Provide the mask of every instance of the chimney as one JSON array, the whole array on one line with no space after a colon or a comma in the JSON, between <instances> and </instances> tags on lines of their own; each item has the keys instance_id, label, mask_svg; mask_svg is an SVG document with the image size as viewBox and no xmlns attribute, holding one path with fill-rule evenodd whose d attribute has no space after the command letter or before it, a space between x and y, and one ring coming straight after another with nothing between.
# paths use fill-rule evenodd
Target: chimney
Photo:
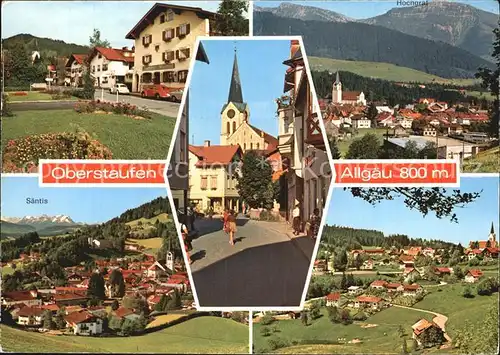
<instances>
[{"instance_id":1,"label":"chimney","mask_svg":"<svg viewBox=\"0 0 500 355\"><path fill-rule=\"evenodd\" d=\"M210 147L210 140L205 140L204 143L205 148L206 147Z\"/></svg>"}]
</instances>

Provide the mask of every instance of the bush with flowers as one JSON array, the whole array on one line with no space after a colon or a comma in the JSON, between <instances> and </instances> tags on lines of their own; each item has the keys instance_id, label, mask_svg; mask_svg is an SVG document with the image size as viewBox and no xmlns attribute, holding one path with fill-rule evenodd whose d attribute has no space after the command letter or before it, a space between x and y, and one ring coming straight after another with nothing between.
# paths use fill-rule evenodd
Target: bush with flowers
<instances>
[{"instance_id":1,"label":"bush with flowers","mask_svg":"<svg viewBox=\"0 0 500 355\"><path fill-rule=\"evenodd\" d=\"M10 140L6 145L3 152L3 166L2 171L5 173L38 172L38 159L112 159L112 154L110 149L90 136L87 132L81 131L74 132L53 133L36 135Z\"/></svg>"},{"instance_id":2,"label":"bush with flowers","mask_svg":"<svg viewBox=\"0 0 500 355\"><path fill-rule=\"evenodd\" d=\"M93 113L98 112L111 113L133 117L150 118L152 117L151 113L145 108L139 108L135 105L120 102L116 103L110 102L102 102L99 100L94 101L80 101L74 105L74 110L79 113Z\"/></svg>"},{"instance_id":3,"label":"bush with flowers","mask_svg":"<svg viewBox=\"0 0 500 355\"><path fill-rule=\"evenodd\" d=\"M28 94L27 92L23 91L17 91L19 92L15 92L9 93L9 95L14 96L27 96Z\"/></svg>"}]
</instances>

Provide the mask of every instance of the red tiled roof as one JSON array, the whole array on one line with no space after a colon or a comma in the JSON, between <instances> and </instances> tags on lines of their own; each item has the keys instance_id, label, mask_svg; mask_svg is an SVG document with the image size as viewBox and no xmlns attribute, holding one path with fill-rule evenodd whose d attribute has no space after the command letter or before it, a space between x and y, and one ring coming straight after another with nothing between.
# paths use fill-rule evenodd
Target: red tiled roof
<instances>
[{"instance_id":1,"label":"red tiled roof","mask_svg":"<svg viewBox=\"0 0 500 355\"><path fill-rule=\"evenodd\" d=\"M269 134L254 126L250 125L249 126L260 136L264 138L264 140L268 145L266 149L267 152L271 152L275 150L278 146L278 139Z\"/></svg>"},{"instance_id":2,"label":"red tiled roof","mask_svg":"<svg viewBox=\"0 0 500 355\"><path fill-rule=\"evenodd\" d=\"M121 307L114 311L114 315L120 318L121 318L134 313L135 312L131 309L123 307Z\"/></svg>"},{"instance_id":3,"label":"red tiled roof","mask_svg":"<svg viewBox=\"0 0 500 355\"><path fill-rule=\"evenodd\" d=\"M435 323L427 321L426 319L422 319L416 323L412 326L414 332L417 336L424 332L427 329L433 326Z\"/></svg>"},{"instance_id":4,"label":"red tiled roof","mask_svg":"<svg viewBox=\"0 0 500 355\"><path fill-rule=\"evenodd\" d=\"M342 91L342 100L352 101L356 101L361 93L360 91Z\"/></svg>"},{"instance_id":5,"label":"red tiled roof","mask_svg":"<svg viewBox=\"0 0 500 355\"><path fill-rule=\"evenodd\" d=\"M472 269L470 270L469 270L468 274L471 274L471 276L476 277L480 277L484 274L483 273L481 270L477 269Z\"/></svg>"},{"instance_id":6,"label":"red tiled roof","mask_svg":"<svg viewBox=\"0 0 500 355\"><path fill-rule=\"evenodd\" d=\"M331 301L336 301L340 299L340 293L336 292L337 293L331 293L326 296L326 300Z\"/></svg>"},{"instance_id":7,"label":"red tiled roof","mask_svg":"<svg viewBox=\"0 0 500 355\"><path fill-rule=\"evenodd\" d=\"M96 52L97 52L101 53L104 57L110 61L117 61L130 63L134 63L134 58L132 55L128 56L124 56L126 52L133 53L132 51L127 51L120 49L109 48L99 47L95 47L93 54L90 56L92 57L94 56Z\"/></svg>"},{"instance_id":8,"label":"red tiled roof","mask_svg":"<svg viewBox=\"0 0 500 355\"><path fill-rule=\"evenodd\" d=\"M195 146L189 145L189 151L195 155L200 159L196 164L196 166L200 167L204 165L214 164L227 165L231 163L235 155L239 152L241 152L241 148L237 145L222 146L218 145L205 147L206 146Z\"/></svg>"},{"instance_id":9,"label":"red tiled roof","mask_svg":"<svg viewBox=\"0 0 500 355\"><path fill-rule=\"evenodd\" d=\"M32 300L36 299L31 293L30 291L12 291L10 292L3 292L2 295L3 298L8 299L15 301L23 301Z\"/></svg>"},{"instance_id":10,"label":"red tiled roof","mask_svg":"<svg viewBox=\"0 0 500 355\"><path fill-rule=\"evenodd\" d=\"M436 267L435 270L440 273L451 273L451 269L446 267Z\"/></svg>"},{"instance_id":11,"label":"red tiled roof","mask_svg":"<svg viewBox=\"0 0 500 355\"><path fill-rule=\"evenodd\" d=\"M417 290L421 287L417 284L412 284L410 285L403 285L403 289L406 290Z\"/></svg>"},{"instance_id":12,"label":"red tiled roof","mask_svg":"<svg viewBox=\"0 0 500 355\"><path fill-rule=\"evenodd\" d=\"M89 298L86 295L78 293L66 293L64 294L56 294L54 295L54 299L56 302L59 301L70 300L85 299Z\"/></svg>"},{"instance_id":13,"label":"red tiled roof","mask_svg":"<svg viewBox=\"0 0 500 355\"><path fill-rule=\"evenodd\" d=\"M378 297L372 296L358 296L356 299L356 301L360 302L371 303L378 303L382 301L382 299Z\"/></svg>"},{"instance_id":14,"label":"red tiled roof","mask_svg":"<svg viewBox=\"0 0 500 355\"><path fill-rule=\"evenodd\" d=\"M376 116L376 120L379 122L381 122L385 120L391 118L389 119L393 120L396 118L389 112L381 112Z\"/></svg>"},{"instance_id":15,"label":"red tiled roof","mask_svg":"<svg viewBox=\"0 0 500 355\"><path fill-rule=\"evenodd\" d=\"M87 311L82 311L78 312L74 312L64 316L65 321L70 324L72 325L77 324L88 322L94 320L96 317L94 315Z\"/></svg>"},{"instance_id":16,"label":"red tiled roof","mask_svg":"<svg viewBox=\"0 0 500 355\"><path fill-rule=\"evenodd\" d=\"M62 287L57 287L55 288L56 294L72 293L76 292L77 293L82 292L82 287L70 286L71 287L64 286Z\"/></svg>"},{"instance_id":17,"label":"red tiled roof","mask_svg":"<svg viewBox=\"0 0 500 355\"><path fill-rule=\"evenodd\" d=\"M46 305L42 305L41 308L43 308L45 310L57 311L61 308L56 304L50 304Z\"/></svg>"},{"instance_id":18,"label":"red tiled roof","mask_svg":"<svg viewBox=\"0 0 500 355\"><path fill-rule=\"evenodd\" d=\"M391 289L396 289L402 285L399 283L387 283L386 288Z\"/></svg>"},{"instance_id":19,"label":"red tiled roof","mask_svg":"<svg viewBox=\"0 0 500 355\"><path fill-rule=\"evenodd\" d=\"M401 255L399 259L400 261L405 262L414 262L414 257L410 255Z\"/></svg>"},{"instance_id":20,"label":"red tiled roof","mask_svg":"<svg viewBox=\"0 0 500 355\"><path fill-rule=\"evenodd\" d=\"M21 308L18 313L18 316L26 317L33 316L40 316L44 311L45 310L40 307L36 307L26 306L22 308Z\"/></svg>"},{"instance_id":21,"label":"red tiled roof","mask_svg":"<svg viewBox=\"0 0 500 355\"><path fill-rule=\"evenodd\" d=\"M373 281L370 285L371 287L380 286L384 286L384 288L387 284L387 282L383 280L377 280Z\"/></svg>"},{"instance_id":22,"label":"red tiled roof","mask_svg":"<svg viewBox=\"0 0 500 355\"><path fill-rule=\"evenodd\" d=\"M376 254L381 254L385 253L385 249L365 249L364 251L365 253Z\"/></svg>"},{"instance_id":23,"label":"red tiled roof","mask_svg":"<svg viewBox=\"0 0 500 355\"><path fill-rule=\"evenodd\" d=\"M151 303L155 304L159 303L161 299L161 295L153 295L148 298L148 302Z\"/></svg>"}]
</instances>

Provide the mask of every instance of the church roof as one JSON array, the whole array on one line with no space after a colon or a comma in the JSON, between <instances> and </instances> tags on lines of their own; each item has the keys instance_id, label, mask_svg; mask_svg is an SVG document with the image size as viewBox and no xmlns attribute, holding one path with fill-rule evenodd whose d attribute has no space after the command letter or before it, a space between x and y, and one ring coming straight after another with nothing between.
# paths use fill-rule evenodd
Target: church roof
<instances>
[{"instance_id":1,"label":"church roof","mask_svg":"<svg viewBox=\"0 0 500 355\"><path fill-rule=\"evenodd\" d=\"M494 230L494 224L492 221L490 232L490 234L494 234L495 233Z\"/></svg>"},{"instance_id":2,"label":"church roof","mask_svg":"<svg viewBox=\"0 0 500 355\"><path fill-rule=\"evenodd\" d=\"M245 111L247 107L247 103L244 103L232 102L237 109L241 112ZM229 102L225 104L224 104L222 108L221 113L222 115L222 113L226 108L229 104Z\"/></svg>"},{"instance_id":3,"label":"church roof","mask_svg":"<svg viewBox=\"0 0 500 355\"><path fill-rule=\"evenodd\" d=\"M237 58L236 52L235 51L231 80L228 98L228 103L232 102L235 103L244 103L243 98L241 84L241 82L239 74Z\"/></svg>"},{"instance_id":4,"label":"church roof","mask_svg":"<svg viewBox=\"0 0 500 355\"><path fill-rule=\"evenodd\" d=\"M264 141L268 143L268 146L266 150L267 152L271 152L275 150L278 146L278 139L267 133L256 127L249 124L250 127L258 134L264 138Z\"/></svg>"},{"instance_id":5,"label":"church roof","mask_svg":"<svg viewBox=\"0 0 500 355\"><path fill-rule=\"evenodd\" d=\"M334 83L334 85L340 84L339 71L337 71L336 74L336 79Z\"/></svg>"}]
</instances>

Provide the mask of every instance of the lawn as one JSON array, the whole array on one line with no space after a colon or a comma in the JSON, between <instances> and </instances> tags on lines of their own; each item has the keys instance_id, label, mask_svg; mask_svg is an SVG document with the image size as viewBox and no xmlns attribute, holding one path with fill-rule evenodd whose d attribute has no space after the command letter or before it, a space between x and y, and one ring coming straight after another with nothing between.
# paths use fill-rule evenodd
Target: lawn
<instances>
[{"instance_id":1,"label":"lawn","mask_svg":"<svg viewBox=\"0 0 500 355\"><path fill-rule=\"evenodd\" d=\"M162 325L170 322L187 316L187 314L163 314L165 315L156 316L154 320L148 324L146 328L150 328Z\"/></svg>"},{"instance_id":2,"label":"lawn","mask_svg":"<svg viewBox=\"0 0 500 355\"><path fill-rule=\"evenodd\" d=\"M53 100L51 95L47 93L35 91L31 91L26 93L28 94L23 96L11 95L14 93L7 93L9 97L10 102L16 102L37 101L56 101L54 100ZM78 100L78 99L74 97L69 97L71 98L66 98L59 100L62 101L74 101Z\"/></svg>"},{"instance_id":3,"label":"lawn","mask_svg":"<svg viewBox=\"0 0 500 355\"><path fill-rule=\"evenodd\" d=\"M80 114L72 110L45 110L41 111L16 111L14 117L4 117L2 131L2 152L8 140L37 134L52 133L69 131L73 132L78 128L82 129L94 136L97 140L111 149L114 159L166 159L175 123L175 118L153 114L152 119L138 120L115 114L104 115L100 114Z\"/></svg>"},{"instance_id":4,"label":"lawn","mask_svg":"<svg viewBox=\"0 0 500 355\"><path fill-rule=\"evenodd\" d=\"M466 298L462 297L462 293L465 286L464 284L454 284L431 289L427 288L430 293L421 301L413 306L413 307L441 313L449 318L446 324L446 330L453 340L455 331L464 325L464 320L479 324L484 318L491 306L498 303L498 293L488 296L477 296L475 289L475 285L471 286L473 290L474 298Z\"/></svg>"},{"instance_id":5,"label":"lawn","mask_svg":"<svg viewBox=\"0 0 500 355\"><path fill-rule=\"evenodd\" d=\"M351 138L342 140L338 142L338 147L342 157L346 157L345 156L348 151L349 146L352 142L354 140L363 137L365 134L370 133L374 134L378 136L381 144L383 140L384 136L387 132L387 128L366 128L364 129L359 129L357 135L352 135Z\"/></svg>"},{"instance_id":6,"label":"lawn","mask_svg":"<svg viewBox=\"0 0 500 355\"><path fill-rule=\"evenodd\" d=\"M311 70L327 70L334 73L338 70L351 72L366 77L381 79L397 82L437 83L455 85L469 86L480 82L480 80L474 79L448 79L437 76L413 69L392 64L377 62L353 61L314 57L307 57L311 66Z\"/></svg>"},{"instance_id":7,"label":"lawn","mask_svg":"<svg viewBox=\"0 0 500 355\"><path fill-rule=\"evenodd\" d=\"M127 337L103 337L53 336L28 332L11 328L4 325L0 326L2 338L2 350L9 352L37 352L54 353L58 352L127 353L248 353L249 327L231 320L215 317L199 317L162 330L141 336Z\"/></svg>"},{"instance_id":8,"label":"lawn","mask_svg":"<svg viewBox=\"0 0 500 355\"><path fill-rule=\"evenodd\" d=\"M493 173L498 173L500 170L500 160L499 156L500 152L500 147L496 147L484 151L479 153L471 159L464 159L463 170L465 172L470 172Z\"/></svg>"},{"instance_id":9,"label":"lawn","mask_svg":"<svg viewBox=\"0 0 500 355\"><path fill-rule=\"evenodd\" d=\"M10 275L14 273L17 270L22 270L23 266L23 264L21 263L16 263L16 267L15 269L9 266L2 266L1 271L2 276Z\"/></svg>"},{"instance_id":10,"label":"lawn","mask_svg":"<svg viewBox=\"0 0 500 355\"><path fill-rule=\"evenodd\" d=\"M139 222L141 222L143 226L144 225L149 224L147 223L154 225L157 220L164 223L172 219L170 219L168 214L166 213L162 213L158 215L149 219L142 217L136 220L131 221L126 223L128 225L132 227L138 226Z\"/></svg>"},{"instance_id":11,"label":"lawn","mask_svg":"<svg viewBox=\"0 0 500 355\"><path fill-rule=\"evenodd\" d=\"M161 248L163 239L159 237L155 238L141 239L127 239L127 242L131 243L135 243L143 246L144 248L149 249L157 249Z\"/></svg>"},{"instance_id":12,"label":"lawn","mask_svg":"<svg viewBox=\"0 0 500 355\"><path fill-rule=\"evenodd\" d=\"M266 352L270 350L269 345L269 339L281 339L292 345L292 341L297 342L298 347L283 348L278 352L288 352L295 349L299 353L303 353L306 347L310 353L400 353L402 340L398 332L398 326L403 326L408 337L411 333L411 325L421 318L431 319L432 315L420 312L393 307L382 311L369 318L363 323L351 324L346 326L341 324L332 324L329 320L325 309L322 310L323 316L317 320L313 320L311 325L305 327L300 320L287 320L277 321L268 327L273 330L274 326L278 330L268 337L261 336L262 323L254 323L254 341L256 352ZM365 328L360 328L364 324L377 324L377 327ZM354 344L347 344L353 339L359 339L362 343ZM345 339L343 344L330 344L338 341L338 339Z\"/></svg>"}]
</instances>

